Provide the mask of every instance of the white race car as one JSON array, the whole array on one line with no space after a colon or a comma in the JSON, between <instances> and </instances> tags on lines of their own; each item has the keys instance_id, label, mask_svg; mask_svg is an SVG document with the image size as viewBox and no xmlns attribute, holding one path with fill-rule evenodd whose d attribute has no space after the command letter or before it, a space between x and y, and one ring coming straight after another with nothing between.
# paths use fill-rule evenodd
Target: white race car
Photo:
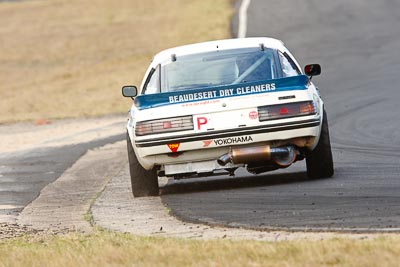
<instances>
[{"instance_id":1,"label":"white race car","mask_svg":"<svg viewBox=\"0 0 400 267\"><path fill-rule=\"evenodd\" d=\"M177 179L226 174L234 175L236 168L245 167L251 173L256 174L290 166L293 162L306 159L307 173L310 178L331 177L334 173L327 118L323 102L317 89L311 81L311 77L321 73L320 64L305 65L305 76L294 58L281 41L270 38L246 38L215 41L182 46L162 51L154 57L145 75L139 93L135 86L123 86L122 91L123 96L133 98L134 102L129 112L129 120L127 126L127 144L133 195L138 196L158 195L158 176L172 177Z\"/></svg>"}]
</instances>

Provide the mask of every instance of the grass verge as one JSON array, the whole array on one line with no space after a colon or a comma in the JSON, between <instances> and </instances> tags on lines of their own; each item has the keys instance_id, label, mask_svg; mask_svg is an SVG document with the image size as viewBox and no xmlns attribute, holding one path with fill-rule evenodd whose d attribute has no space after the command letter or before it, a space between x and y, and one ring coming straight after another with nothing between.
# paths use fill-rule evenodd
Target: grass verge
<instances>
[{"instance_id":1,"label":"grass verge","mask_svg":"<svg viewBox=\"0 0 400 267\"><path fill-rule=\"evenodd\" d=\"M364 240L342 239L335 239L315 241L292 241L270 242L246 241L212 240L207 241L175 239L171 238L140 237L127 234L115 233L96 230L92 235L72 234L64 236L42 237L26 237L5 241L0 241L0 266L142 266L364 266L397 266L400 261L400 237L380 237Z\"/></svg>"},{"instance_id":2,"label":"grass verge","mask_svg":"<svg viewBox=\"0 0 400 267\"><path fill-rule=\"evenodd\" d=\"M231 0L195 0L191 1L179 0L158 1L154 0L122 0L118 1L96 0L89 1L69 0L41 0L37 1L0 2L0 99L0 123L41 119L89 116L126 112L131 104L130 99L122 99L120 86L128 84L139 84L151 58L157 52L163 49L179 45L229 37L229 24L232 11Z\"/></svg>"}]
</instances>

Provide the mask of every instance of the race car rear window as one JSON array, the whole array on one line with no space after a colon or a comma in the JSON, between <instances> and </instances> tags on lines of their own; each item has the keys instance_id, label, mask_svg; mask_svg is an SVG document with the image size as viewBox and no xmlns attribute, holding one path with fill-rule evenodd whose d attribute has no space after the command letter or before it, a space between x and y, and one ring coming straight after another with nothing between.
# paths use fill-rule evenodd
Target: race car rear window
<instances>
[{"instance_id":1,"label":"race car rear window","mask_svg":"<svg viewBox=\"0 0 400 267\"><path fill-rule=\"evenodd\" d=\"M264 50L257 48L247 48L243 49L236 49L203 53L177 57L175 61L168 62L162 65L161 73L161 92L169 92L215 86L226 85L267 80L276 78L276 63L274 59L274 50L265 48Z\"/></svg>"}]
</instances>

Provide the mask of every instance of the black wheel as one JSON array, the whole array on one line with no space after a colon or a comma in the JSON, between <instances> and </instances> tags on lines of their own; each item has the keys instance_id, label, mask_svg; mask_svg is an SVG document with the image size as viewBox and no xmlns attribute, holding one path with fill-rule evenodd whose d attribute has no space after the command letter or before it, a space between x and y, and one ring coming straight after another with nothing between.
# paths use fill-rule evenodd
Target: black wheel
<instances>
[{"instance_id":1,"label":"black wheel","mask_svg":"<svg viewBox=\"0 0 400 267\"><path fill-rule=\"evenodd\" d=\"M327 116L324 109L323 115L323 119L321 133L319 141L317 145L314 150L309 152L306 156L307 173L308 177L313 179L320 178L325 178L333 176L334 172L333 161L331 149Z\"/></svg>"},{"instance_id":2,"label":"black wheel","mask_svg":"<svg viewBox=\"0 0 400 267\"><path fill-rule=\"evenodd\" d=\"M158 179L156 169L148 170L144 169L138 161L132 146L132 142L131 141L128 132L127 134L127 145L128 155L130 174L131 178L132 192L135 197L155 196L159 195Z\"/></svg>"}]
</instances>

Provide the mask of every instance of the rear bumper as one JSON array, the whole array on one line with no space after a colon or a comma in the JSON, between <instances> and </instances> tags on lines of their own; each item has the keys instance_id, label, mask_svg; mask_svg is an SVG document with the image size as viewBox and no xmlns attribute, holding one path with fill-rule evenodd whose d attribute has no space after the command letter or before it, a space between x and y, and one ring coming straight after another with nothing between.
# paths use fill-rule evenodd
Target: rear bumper
<instances>
[{"instance_id":1,"label":"rear bumper","mask_svg":"<svg viewBox=\"0 0 400 267\"><path fill-rule=\"evenodd\" d=\"M259 126L255 127L251 127L240 129L235 129L219 131L208 132L192 134L181 135L172 137L164 138L155 138L138 141L135 142L135 146L138 148L142 148L167 145L175 143L194 142L203 140L216 139L231 137L247 136L250 135L272 133L282 131L296 130L306 128L318 127L320 124L320 118L318 118L301 121L297 121L288 123L280 123L269 125Z\"/></svg>"},{"instance_id":2,"label":"rear bumper","mask_svg":"<svg viewBox=\"0 0 400 267\"><path fill-rule=\"evenodd\" d=\"M274 147L274 142L278 143L282 141L305 137L311 137L312 141L303 145L311 149L314 149L314 140L318 141L318 137L320 133L320 128L321 116L317 116L311 118L283 123L277 123L255 127L240 128L221 131L205 132L193 134L180 135L165 138L161 137L135 141L134 147L139 160L145 168L150 168L155 165L175 164L198 161L215 160L223 154L228 152L232 146L242 146L258 144L270 144ZM171 150L171 144L176 150ZM175 151L180 153L171 153Z\"/></svg>"}]
</instances>

